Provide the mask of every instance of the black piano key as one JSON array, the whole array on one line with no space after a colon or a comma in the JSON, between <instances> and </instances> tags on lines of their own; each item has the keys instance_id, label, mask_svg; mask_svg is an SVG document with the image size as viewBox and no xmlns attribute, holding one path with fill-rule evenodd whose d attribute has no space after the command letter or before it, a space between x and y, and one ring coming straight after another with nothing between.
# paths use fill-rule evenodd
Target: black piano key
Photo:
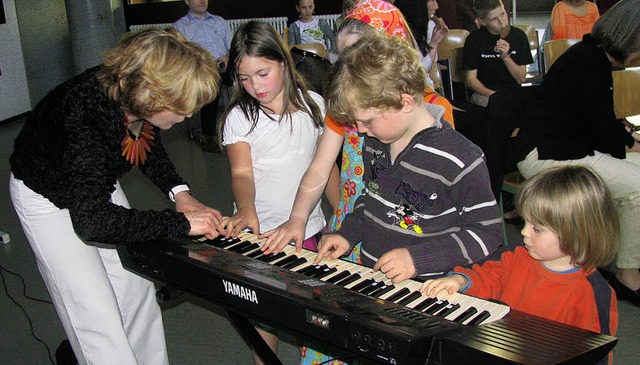
<instances>
[{"instance_id":1,"label":"black piano key","mask_svg":"<svg viewBox=\"0 0 640 365\"><path fill-rule=\"evenodd\" d=\"M443 309L434 314L436 315L436 316L444 318L445 317L452 313L460 308L460 304L456 303L457 304L450 304L448 305Z\"/></svg>"},{"instance_id":2,"label":"black piano key","mask_svg":"<svg viewBox=\"0 0 640 365\"><path fill-rule=\"evenodd\" d=\"M472 316L477 313L477 309L475 307L471 307L453 319L453 322L460 323L464 322Z\"/></svg>"},{"instance_id":3,"label":"black piano key","mask_svg":"<svg viewBox=\"0 0 640 365\"><path fill-rule=\"evenodd\" d=\"M203 242L203 243L216 247L221 247L221 245L224 241L225 242L231 238L228 238L223 236L219 236L213 239L208 239Z\"/></svg>"},{"instance_id":4,"label":"black piano key","mask_svg":"<svg viewBox=\"0 0 640 365\"><path fill-rule=\"evenodd\" d=\"M292 270L304 275L311 276L321 270L323 265L319 264L315 265L310 265L298 270Z\"/></svg>"},{"instance_id":5,"label":"black piano key","mask_svg":"<svg viewBox=\"0 0 640 365\"><path fill-rule=\"evenodd\" d=\"M410 293L410 291L409 289L405 287L406 288L402 288L384 300L395 302L399 300L403 297ZM378 297L380 296L379 294Z\"/></svg>"},{"instance_id":6,"label":"black piano key","mask_svg":"<svg viewBox=\"0 0 640 365\"><path fill-rule=\"evenodd\" d=\"M227 242L222 242L219 247L224 248L226 248L230 246L238 243L241 242L241 239L237 238L231 238L226 241Z\"/></svg>"},{"instance_id":7,"label":"black piano key","mask_svg":"<svg viewBox=\"0 0 640 365\"><path fill-rule=\"evenodd\" d=\"M286 254L285 252L281 252L276 254L263 255L256 258L261 261L270 263L274 261L278 260L286 256Z\"/></svg>"},{"instance_id":8,"label":"black piano key","mask_svg":"<svg viewBox=\"0 0 640 365\"><path fill-rule=\"evenodd\" d=\"M351 290L359 292L364 289L368 287L375 282L375 280L370 278L371 279L366 279L350 288Z\"/></svg>"},{"instance_id":9,"label":"black piano key","mask_svg":"<svg viewBox=\"0 0 640 365\"><path fill-rule=\"evenodd\" d=\"M262 255L263 255L263 250L262 252L259 248L258 250L256 250L246 254L245 256L247 256L253 258L257 258Z\"/></svg>"},{"instance_id":10,"label":"black piano key","mask_svg":"<svg viewBox=\"0 0 640 365\"><path fill-rule=\"evenodd\" d=\"M488 312L489 311L484 310L483 311L466 324L469 326L475 326L481 324L492 315Z\"/></svg>"},{"instance_id":11,"label":"black piano key","mask_svg":"<svg viewBox=\"0 0 640 365\"><path fill-rule=\"evenodd\" d=\"M354 282L362 278L360 274L356 273L355 273L335 283L337 285L341 286L345 286Z\"/></svg>"},{"instance_id":12,"label":"black piano key","mask_svg":"<svg viewBox=\"0 0 640 365\"><path fill-rule=\"evenodd\" d=\"M380 281L374 281L372 284L358 291L360 292L360 293L365 295L369 295L380 288L381 285L384 285L384 283Z\"/></svg>"},{"instance_id":13,"label":"black piano key","mask_svg":"<svg viewBox=\"0 0 640 365\"><path fill-rule=\"evenodd\" d=\"M441 301L437 301L436 303L422 311L423 312L429 314L434 314L434 313L448 305L450 303L446 300L439 300Z\"/></svg>"},{"instance_id":14,"label":"black piano key","mask_svg":"<svg viewBox=\"0 0 640 365\"><path fill-rule=\"evenodd\" d=\"M294 261L298 259L299 258L295 255L291 255L284 258L273 263L273 265L282 267L284 265Z\"/></svg>"},{"instance_id":15,"label":"black piano key","mask_svg":"<svg viewBox=\"0 0 640 365\"><path fill-rule=\"evenodd\" d=\"M248 253L260 248L259 244L253 243L240 250L236 251L237 253L242 254Z\"/></svg>"},{"instance_id":16,"label":"black piano key","mask_svg":"<svg viewBox=\"0 0 640 365\"><path fill-rule=\"evenodd\" d=\"M232 252L236 252L236 253L242 249L246 248L246 247L251 245L251 242L247 241L243 241L232 247L229 247L228 250Z\"/></svg>"},{"instance_id":17,"label":"black piano key","mask_svg":"<svg viewBox=\"0 0 640 365\"><path fill-rule=\"evenodd\" d=\"M379 297L391 291L396 288L395 285L391 285L393 284L389 285L384 285L369 294L370 296Z\"/></svg>"},{"instance_id":18,"label":"black piano key","mask_svg":"<svg viewBox=\"0 0 640 365\"><path fill-rule=\"evenodd\" d=\"M418 311L421 311L428 307L434 303L437 302L438 299L435 297L430 297L428 298L427 298L423 301L415 306L416 307L412 308Z\"/></svg>"},{"instance_id":19,"label":"black piano key","mask_svg":"<svg viewBox=\"0 0 640 365\"><path fill-rule=\"evenodd\" d=\"M289 270L296 267L308 262L306 258L299 258L294 261L286 264L282 266L282 268L286 269L290 269Z\"/></svg>"},{"instance_id":20,"label":"black piano key","mask_svg":"<svg viewBox=\"0 0 640 365\"><path fill-rule=\"evenodd\" d=\"M317 279L322 279L338 271L338 269L334 267L327 267L325 264L324 266L326 267L324 268L318 272L310 276Z\"/></svg>"},{"instance_id":21,"label":"black piano key","mask_svg":"<svg viewBox=\"0 0 640 365\"><path fill-rule=\"evenodd\" d=\"M345 270L345 271L339 273L327 279L326 281L330 283L335 283L351 275L351 273L350 272Z\"/></svg>"},{"instance_id":22,"label":"black piano key","mask_svg":"<svg viewBox=\"0 0 640 365\"><path fill-rule=\"evenodd\" d=\"M399 301L398 300L397 304L402 305L406 305L422 296L422 293L418 291L414 291L409 295L403 298Z\"/></svg>"}]
</instances>

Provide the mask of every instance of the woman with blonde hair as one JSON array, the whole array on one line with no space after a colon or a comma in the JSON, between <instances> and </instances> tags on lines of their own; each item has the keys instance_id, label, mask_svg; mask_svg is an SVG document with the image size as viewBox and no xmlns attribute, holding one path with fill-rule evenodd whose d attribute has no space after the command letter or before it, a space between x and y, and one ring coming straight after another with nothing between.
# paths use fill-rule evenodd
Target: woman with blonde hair
<instances>
[{"instance_id":1,"label":"woman with blonde hair","mask_svg":"<svg viewBox=\"0 0 640 365\"><path fill-rule=\"evenodd\" d=\"M152 29L126 35L115 49L106 52L101 65L90 69L55 88L36 107L16 139L14 152L11 157L10 195L26 236L33 250L39 269L79 363L148 364L168 364L162 320L153 283L123 269L114 245L189 235L203 235L212 239L222 231L220 212L204 205L190 195L188 185L177 173L164 148L159 133L159 129L168 129L216 97L219 79L216 63L208 52L189 42L176 30ZM175 210L149 211L131 209L118 180L135 165L176 204Z\"/></svg>"}]
</instances>

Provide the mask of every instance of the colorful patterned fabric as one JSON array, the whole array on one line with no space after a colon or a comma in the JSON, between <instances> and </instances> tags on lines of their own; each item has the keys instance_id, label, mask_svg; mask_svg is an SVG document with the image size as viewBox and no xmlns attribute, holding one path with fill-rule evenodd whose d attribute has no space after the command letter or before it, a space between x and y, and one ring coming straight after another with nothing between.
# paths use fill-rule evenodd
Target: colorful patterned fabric
<instances>
[{"instance_id":1,"label":"colorful patterned fabric","mask_svg":"<svg viewBox=\"0 0 640 365\"><path fill-rule=\"evenodd\" d=\"M395 36L405 40L410 38L409 33L410 29L402 13L392 4L382 0L363 0L358 2L352 10L347 16L347 18L353 18L361 21L374 27L385 31L388 36Z\"/></svg>"},{"instance_id":2,"label":"colorful patterned fabric","mask_svg":"<svg viewBox=\"0 0 640 365\"><path fill-rule=\"evenodd\" d=\"M363 140L360 136L355 128L349 129L345 129L344 141L343 145L341 171L341 199L338 208L334 214L330 223L330 229L333 231L339 229L345 216L350 213L356 200L362 193L365 188L362 177L364 173L364 167L362 157ZM356 263L361 263L360 256L360 245L356 245L352 251L346 259Z\"/></svg>"}]
</instances>

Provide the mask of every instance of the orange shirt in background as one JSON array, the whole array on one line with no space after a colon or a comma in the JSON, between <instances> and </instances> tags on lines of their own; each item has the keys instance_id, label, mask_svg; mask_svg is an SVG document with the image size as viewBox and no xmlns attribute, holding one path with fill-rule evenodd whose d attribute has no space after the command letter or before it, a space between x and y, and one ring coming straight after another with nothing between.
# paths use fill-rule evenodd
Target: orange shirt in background
<instances>
[{"instance_id":1,"label":"orange shirt in background","mask_svg":"<svg viewBox=\"0 0 640 365\"><path fill-rule=\"evenodd\" d=\"M552 39L582 39L583 35L591 32L593 26L600 16L596 5L590 1L586 1L587 7L587 13L582 16L577 16L572 12L572 8L563 1L556 3L552 11L551 20Z\"/></svg>"}]
</instances>

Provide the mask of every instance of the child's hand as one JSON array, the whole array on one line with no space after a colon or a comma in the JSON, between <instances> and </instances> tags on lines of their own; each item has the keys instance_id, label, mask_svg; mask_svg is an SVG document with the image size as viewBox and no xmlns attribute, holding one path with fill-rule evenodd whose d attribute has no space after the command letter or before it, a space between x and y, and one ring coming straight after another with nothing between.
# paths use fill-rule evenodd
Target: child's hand
<instances>
[{"instance_id":1,"label":"child's hand","mask_svg":"<svg viewBox=\"0 0 640 365\"><path fill-rule=\"evenodd\" d=\"M430 280L425 281L422 286L420 290L422 292L426 295L430 297L435 297L440 291L445 290L451 295L455 293L463 287L467 285L467 281L466 277L462 275L457 275L455 274L448 277L438 279Z\"/></svg>"},{"instance_id":2,"label":"child's hand","mask_svg":"<svg viewBox=\"0 0 640 365\"><path fill-rule=\"evenodd\" d=\"M259 223L258 219L257 214L254 209L244 209L240 208L232 217L226 217L221 220L221 224L225 227L226 236L228 237L231 236L235 238L240 234L242 230L248 227L253 232L256 234L259 234Z\"/></svg>"},{"instance_id":3,"label":"child's hand","mask_svg":"<svg viewBox=\"0 0 640 365\"><path fill-rule=\"evenodd\" d=\"M510 44L505 40L504 39L500 39L496 42L496 46L494 48L495 51L499 52L501 58L505 59L505 58L509 57Z\"/></svg>"},{"instance_id":4,"label":"child's hand","mask_svg":"<svg viewBox=\"0 0 640 365\"><path fill-rule=\"evenodd\" d=\"M341 236L337 234L324 234L318 244L318 251L316 259L314 262L314 265L318 263L325 257L332 260L337 259L344 255L350 248L350 246L347 240Z\"/></svg>"},{"instance_id":5,"label":"child's hand","mask_svg":"<svg viewBox=\"0 0 640 365\"><path fill-rule=\"evenodd\" d=\"M398 248L387 252L381 256L373 268L374 271L379 270L385 274L393 283L398 283L404 280L411 278L417 273L411 256L409 252L406 248Z\"/></svg>"},{"instance_id":6,"label":"child's hand","mask_svg":"<svg viewBox=\"0 0 640 365\"><path fill-rule=\"evenodd\" d=\"M275 253L279 253L286 245L295 240L296 251L300 252L304 238L306 225L306 221L294 218L290 218L289 220L278 227L259 236L259 238L263 238L268 237L267 241L262 245L262 249L265 255Z\"/></svg>"}]
</instances>

